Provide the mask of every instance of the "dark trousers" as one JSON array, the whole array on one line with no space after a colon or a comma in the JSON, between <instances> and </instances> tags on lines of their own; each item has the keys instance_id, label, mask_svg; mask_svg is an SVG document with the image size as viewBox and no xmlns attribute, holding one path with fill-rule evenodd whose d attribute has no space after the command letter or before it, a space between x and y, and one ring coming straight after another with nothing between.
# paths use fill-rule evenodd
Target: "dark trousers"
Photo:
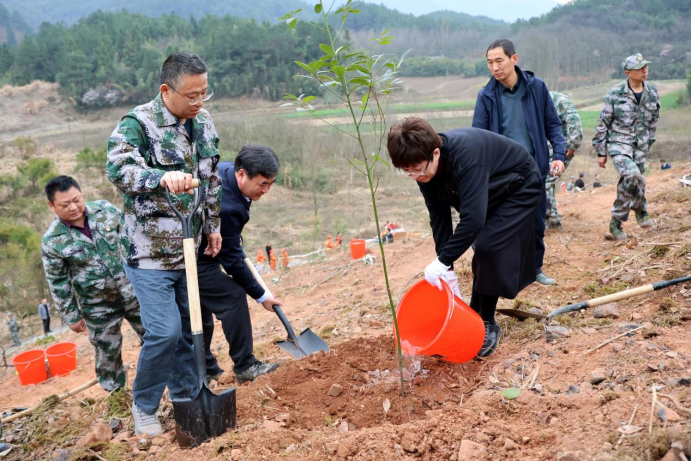
<instances>
[{"instance_id":1,"label":"dark trousers","mask_svg":"<svg viewBox=\"0 0 692 461\"><path fill-rule=\"evenodd\" d=\"M547 199L545 187L545 178L543 178L541 189L541 201L535 215L534 227L535 235L535 249L536 271L536 275L542 272L543 261L545 250L544 237L546 224L545 221L547 210Z\"/></svg>"},{"instance_id":2,"label":"dark trousers","mask_svg":"<svg viewBox=\"0 0 692 461\"><path fill-rule=\"evenodd\" d=\"M198 261L198 277L204 338L207 374L216 374L221 371L210 349L214 328L213 313L221 322L223 331L229 346L229 354L234 363L234 373L241 373L260 361L253 356L253 347L252 328L245 290L232 278L222 271L218 263L203 261Z\"/></svg>"},{"instance_id":3,"label":"dark trousers","mask_svg":"<svg viewBox=\"0 0 692 461\"><path fill-rule=\"evenodd\" d=\"M50 316L46 319L42 319L44 334L50 333Z\"/></svg>"}]
</instances>

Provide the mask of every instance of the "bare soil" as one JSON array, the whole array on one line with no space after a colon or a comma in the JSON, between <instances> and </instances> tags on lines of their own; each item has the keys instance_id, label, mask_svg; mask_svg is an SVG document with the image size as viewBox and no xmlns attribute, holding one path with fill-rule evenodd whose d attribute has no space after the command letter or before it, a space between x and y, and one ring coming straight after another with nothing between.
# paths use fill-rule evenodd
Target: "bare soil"
<instances>
[{"instance_id":1,"label":"bare soil","mask_svg":"<svg viewBox=\"0 0 692 461\"><path fill-rule=\"evenodd\" d=\"M256 353L261 360L282 362L278 371L237 388L238 428L193 450L182 450L173 442L170 403L162 405L167 435L144 443L126 437L133 426L131 418L124 417L113 442L74 446L98 422L108 422L108 396L98 385L35 416L4 425L5 440L17 445L6 459L150 459L155 460L224 459L254 461L284 459L325 460L416 460L508 459L537 460L574 459L595 460L660 460L674 441L680 442L689 458L690 422L690 283L618 302L619 318L594 319L593 310L557 317L552 324L566 327L566 337L547 342L544 326L534 321L523 322L497 315L505 334L498 352L485 361L475 360L459 365L427 357L405 357L405 395L401 397L394 341L378 251L376 265L352 264L347 251L329 253L326 259L266 276L267 283L281 275L273 290L285 303L285 311L298 332L308 327L326 339L332 349L297 362L272 343L286 336L275 316L251 303ZM624 228L635 238L620 243L604 240L616 185L576 194L558 195L565 231L547 233L545 272L559 280L557 286L530 285L516 300L502 300L499 307L538 308L545 314L562 305L690 273L690 190L680 187L677 179L690 170L688 165L649 175L647 195L656 226L646 231L637 227L633 215ZM55 378L35 386L22 387L12 372L0 377L2 409L36 404L46 397L69 390L93 378L93 357L87 337L69 332L60 340L79 344L79 368L68 377ZM411 237L385 248L395 298L435 255L431 237ZM219 324L212 345L223 369L233 370ZM135 365L139 348L132 330L125 326L124 360ZM470 294L469 254L457 266L464 296ZM654 386L667 420L651 413ZM512 401L501 396L502 389L523 386L520 396ZM231 372L215 386L219 389L235 386ZM469 441L481 445L481 453L467 459ZM645 327L597 348L601 343L637 326ZM338 396L328 395L333 384L343 388ZM593 377L602 372L600 383Z\"/></svg>"}]
</instances>

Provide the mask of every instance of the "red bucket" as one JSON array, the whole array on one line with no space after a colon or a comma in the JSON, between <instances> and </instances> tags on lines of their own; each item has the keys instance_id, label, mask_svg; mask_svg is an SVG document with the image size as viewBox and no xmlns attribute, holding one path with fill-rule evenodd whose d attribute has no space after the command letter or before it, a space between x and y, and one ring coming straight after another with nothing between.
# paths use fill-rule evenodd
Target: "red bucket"
<instances>
[{"instance_id":1,"label":"red bucket","mask_svg":"<svg viewBox=\"0 0 692 461\"><path fill-rule=\"evenodd\" d=\"M59 343L49 347L46 350L46 354L51 372L51 376L66 376L77 368L77 348L76 344L69 342L66 343Z\"/></svg>"},{"instance_id":2,"label":"red bucket","mask_svg":"<svg viewBox=\"0 0 692 461\"><path fill-rule=\"evenodd\" d=\"M364 239L353 239L349 242L352 258L355 259L360 259L364 257L366 253L366 243Z\"/></svg>"},{"instance_id":3,"label":"red bucket","mask_svg":"<svg viewBox=\"0 0 692 461\"><path fill-rule=\"evenodd\" d=\"M463 363L475 357L480 350L485 337L485 328L481 317L462 300L454 295L445 281L441 279L443 291L431 285L425 280L421 280L412 286L402 297L397 308L397 318L401 341L402 352L408 355L420 355L439 356L445 360L456 363Z\"/></svg>"},{"instance_id":4,"label":"red bucket","mask_svg":"<svg viewBox=\"0 0 692 461\"><path fill-rule=\"evenodd\" d=\"M20 381L23 386L41 383L47 379L47 373L45 365L45 354L43 350L34 349L24 352L16 356L12 359L15 369Z\"/></svg>"}]
</instances>

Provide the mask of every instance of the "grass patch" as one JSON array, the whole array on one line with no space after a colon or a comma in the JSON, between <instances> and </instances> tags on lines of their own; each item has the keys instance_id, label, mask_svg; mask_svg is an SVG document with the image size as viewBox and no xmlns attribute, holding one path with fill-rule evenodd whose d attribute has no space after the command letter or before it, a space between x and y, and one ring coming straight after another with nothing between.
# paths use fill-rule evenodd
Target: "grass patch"
<instances>
[{"instance_id":1,"label":"grass patch","mask_svg":"<svg viewBox=\"0 0 692 461\"><path fill-rule=\"evenodd\" d=\"M537 307L533 302L519 299L516 299L512 308L516 310L527 311L531 308L533 307Z\"/></svg>"},{"instance_id":2,"label":"grass patch","mask_svg":"<svg viewBox=\"0 0 692 461\"><path fill-rule=\"evenodd\" d=\"M641 436L634 439L634 443L638 446L638 453L647 453L647 459L661 459L668 451L671 442L669 434L665 429L659 428L654 428L650 434L645 433Z\"/></svg>"},{"instance_id":3,"label":"grass patch","mask_svg":"<svg viewBox=\"0 0 692 461\"><path fill-rule=\"evenodd\" d=\"M685 93L686 89L682 89L675 92L670 93L660 97L660 101L661 109L664 110L674 109L679 107L678 101L683 94Z\"/></svg>"},{"instance_id":4,"label":"grass patch","mask_svg":"<svg viewBox=\"0 0 692 461\"><path fill-rule=\"evenodd\" d=\"M620 396L618 393L612 390L607 390L601 394L599 400L600 406L603 406L609 402L610 402L619 398Z\"/></svg>"},{"instance_id":5,"label":"grass patch","mask_svg":"<svg viewBox=\"0 0 692 461\"><path fill-rule=\"evenodd\" d=\"M651 256L656 259L662 258L663 257L667 254L670 249L668 246L662 245L656 245L651 251Z\"/></svg>"},{"instance_id":6,"label":"grass patch","mask_svg":"<svg viewBox=\"0 0 692 461\"><path fill-rule=\"evenodd\" d=\"M50 335L46 336L44 336L39 338L35 341L35 345L38 346L49 344L56 341L54 336Z\"/></svg>"},{"instance_id":7,"label":"grass patch","mask_svg":"<svg viewBox=\"0 0 692 461\"><path fill-rule=\"evenodd\" d=\"M583 288L584 293L591 298L595 298L604 296L619 292L627 289L628 285L622 282L615 282L612 286L608 285L604 285L599 282L594 281L586 284Z\"/></svg>"},{"instance_id":8,"label":"grass patch","mask_svg":"<svg viewBox=\"0 0 692 461\"><path fill-rule=\"evenodd\" d=\"M406 104L390 104L387 108L387 113L425 112L432 111L473 110L475 106L475 101L467 100L469 101L459 101L437 102ZM322 118L333 117L350 117L351 113L347 108L341 108L322 109L314 111L314 114ZM280 117L290 119L308 117L312 116L310 112L303 111L299 112L295 112L280 114Z\"/></svg>"},{"instance_id":9,"label":"grass patch","mask_svg":"<svg viewBox=\"0 0 692 461\"><path fill-rule=\"evenodd\" d=\"M106 418L114 418L112 417L123 419L130 415L130 407L129 402L131 399L124 389L122 388L110 393L106 402Z\"/></svg>"},{"instance_id":10,"label":"grass patch","mask_svg":"<svg viewBox=\"0 0 692 461\"><path fill-rule=\"evenodd\" d=\"M326 340L332 338L333 334L333 329L334 331L335 326L331 324L328 324L321 328L320 332L319 330L319 335L322 339Z\"/></svg>"}]
</instances>

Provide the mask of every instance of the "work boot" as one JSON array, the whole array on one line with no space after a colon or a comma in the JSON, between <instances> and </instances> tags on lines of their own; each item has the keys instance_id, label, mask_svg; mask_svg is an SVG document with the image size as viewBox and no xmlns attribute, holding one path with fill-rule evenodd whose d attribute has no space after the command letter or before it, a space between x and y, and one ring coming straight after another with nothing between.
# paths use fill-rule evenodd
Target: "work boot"
<instances>
[{"instance_id":1,"label":"work boot","mask_svg":"<svg viewBox=\"0 0 692 461\"><path fill-rule=\"evenodd\" d=\"M249 381L253 381L260 376L264 375L276 370L280 365L279 363L264 363L260 362L253 365L246 370L240 373L236 373L236 377L238 384L241 384Z\"/></svg>"},{"instance_id":2,"label":"work boot","mask_svg":"<svg viewBox=\"0 0 692 461\"><path fill-rule=\"evenodd\" d=\"M131 412L132 412L135 425L135 435L147 435L150 437L154 437L163 434L162 426L161 425L156 414L152 415L147 415L133 403Z\"/></svg>"},{"instance_id":3,"label":"work boot","mask_svg":"<svg viewBox=\"0 0 692 461\"><path fill-rule=\"evenodd\" d=\"M477 356L480 357L485 357L489 356L495 352L499 344L502 335L502 331L499 325L495 324L485 323L485 337L481 348Z\"/></svg>"},{"instance_id":4,"label":"work boot","mask_svg":"<svg viewBox=\"0 0 692 461\"><path fill-rule=\"evenodd\" d=\"M560 221L547 221L546 224L546 229L549 230L563 230L563 227Z\"/></svg>"},{"instance_id":5,"label":"work boot","mask_svg":"<svg viewBox=\"0 0 692 461\"><path fill-rule=\"evenodd\" d=\"M654 223L647 211L643 211L645 212L635 212L635 215L638 225L643 228L647 228L651 227L655 224Z\"/></svg>"},{"instance_id":6,"label":"work boot","mask_svg":"<svg viewBox=\"0 0 692 461\"><path fill-rule=\"evenodd\" d=\"M609 227L610 232L616 241L619 241L627 239L627 234L623 230L620 222L614 219L611 219Z\"/></svg>"},{"instance_id":7,"label":"work boot","mask_svg":"<svg viewBox=\"0 0 692 461\"><path fill-rule=\"evenodd\" d=\"M536 277L536 281L541 284L546 286L553 285L557 282L556 281L555 279L548 276L543 272L541 271Z\"/></svg>"}]
</instances>

